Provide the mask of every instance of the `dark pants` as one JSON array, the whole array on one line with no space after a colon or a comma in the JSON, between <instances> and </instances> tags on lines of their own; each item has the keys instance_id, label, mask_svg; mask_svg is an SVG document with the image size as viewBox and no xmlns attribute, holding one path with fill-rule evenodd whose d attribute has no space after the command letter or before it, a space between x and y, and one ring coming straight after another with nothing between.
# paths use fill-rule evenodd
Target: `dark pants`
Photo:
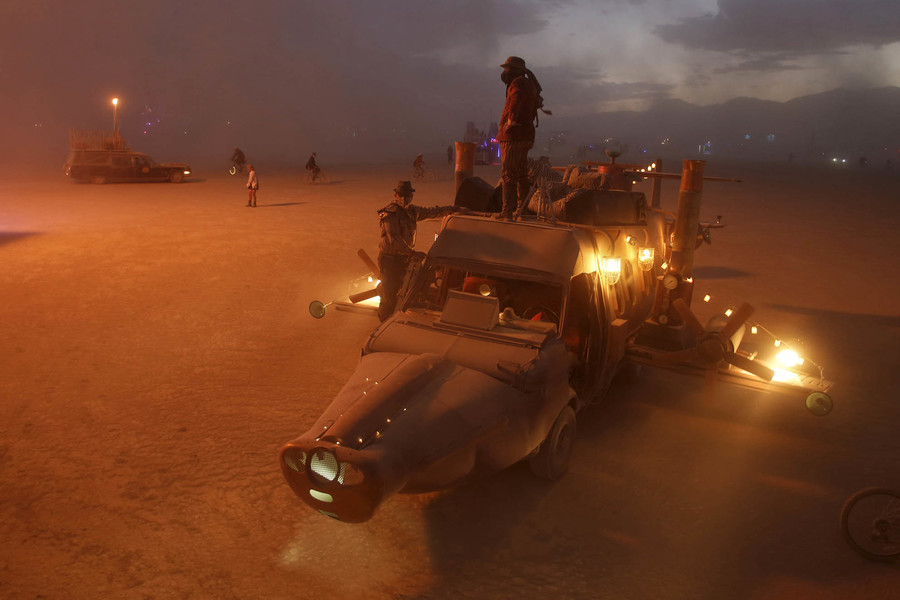
<instances>
[{"instance_id":1,"label":"dark pants","mask_svg":"<svg viewBox=\"0 0 900 600\"><path fill-rule=\"evenodd\" d=\"M397 255L380 253L377 258L378 266L381 275L380 292L380 303L378 309L379 320L384 321L395 312L398 299L398 293L403 283L409 263L410 257L405 255Z\"/></svg>"},{"instance_id":2,"label":"dark pants","mask_svg":"<svg viewBox=\"0 0 900 600\"><path fill-rule=\"evenodd\" d=\"M533 141L511 141L507 142L500 142L501 160L501 166L502 196L503 204L501 212L505 215L510 216L515 212L521 212L530 187L528 180L528 152L533 145Z\"/></svg>"}]
</instances>

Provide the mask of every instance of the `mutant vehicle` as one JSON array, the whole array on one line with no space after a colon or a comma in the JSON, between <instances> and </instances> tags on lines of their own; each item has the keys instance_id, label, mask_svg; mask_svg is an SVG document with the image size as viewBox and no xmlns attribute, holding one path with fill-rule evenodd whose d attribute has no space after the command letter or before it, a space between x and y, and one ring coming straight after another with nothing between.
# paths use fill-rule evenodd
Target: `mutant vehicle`
<instances>
[{"instance_id":1,"label":"mutant vehicle","mask_svg":"<svg viewBox=\"0 0 900 600\"><path fill-rule=\"evenodd\" d=\"M429 492L498 471L526 459L535 475L552 481L566 474L575 437L577 413L604 398L617 374L648 365L704 377L710 385L718 380L803 397L812 413L825 414L831 410L830 382L797 355L789 367L778 366L774 357L741 341L756 336L757 327L748 323L754 309L745 303L702 323L691 310L693 253L722 222L700 222L703 161L684 161L677 216L660 209L656 184L649 204L644 193L630 190L634 178L650 176L631 165L613 163L574 168L545 167L535 180L528 213L511 222L474 212L446 217L429 251L412 259L396 312L371 332L356 370L322 415L305 433L281 448L279 466L296 495L320 513L347 522L366 522L391 494ZM327 303L346 310L363 310L378 288ZM309 307L314 317L324 316L326 304L315 300ZM361 256L378 278L377 266L361 251ZM654 181L680 175L653 172Z\"/></svg>"},{"instance_id":2,"label":"mutant vehicle","mask_svg":"<svg viewBox=\"0 0 900 600\"><path fill-rule=\"evenodd\" d=\"M70 150L64 168L65 175L78 182L100 184L111 182L165 182L180 183L192 174L189 164L175 162L157 163L148 155L131 150L117 131L93 131L71 130L70 135Z\"/></svg>"}]
</instances>

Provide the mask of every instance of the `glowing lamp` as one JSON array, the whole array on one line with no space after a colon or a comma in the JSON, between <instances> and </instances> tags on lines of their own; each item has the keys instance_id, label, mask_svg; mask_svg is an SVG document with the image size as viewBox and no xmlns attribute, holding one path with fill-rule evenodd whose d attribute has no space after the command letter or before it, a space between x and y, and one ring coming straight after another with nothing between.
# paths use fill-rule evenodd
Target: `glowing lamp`
<instances>
[{"instance_id":1,"label":"glowing lamp","mask_svg":"<svg viewBox=\"0 0 900 600\"><path fill-rule=\"evenodd\" d=\"M703 301L708 303L711 300L711 296L708 294L704 296Z\"/></svg>"},{"instance_id":2,"label":"glowing lamp","mask_svg":"<svg viewBox=\"0 0 900 600\"><path fill-rule=\"evenodd\" d=\"M601 269L602 275L608 285L613 285L618 282L621 272L621 259L617 258L609 258L605 257L601 259Z\"/></svg>"},{"instance_id":3,"label":"glowing lamp","mask_svg":"<svg viewBox=\"0 0 900 600\"><path fill-rule=\"evenodd\" d=\"M774 369L774 373L772 381L791 384L796 384L800 382L800 377L795 373L791 371L782 369Z\"/></svg>"},{"instance_id":4,"label":"glowing lamp","mask_svg":"<svg viewBox=\"0 0 900 600\"><path fill-rule=\"evenodd\" d=\"M729 308L725 310L725 315L729 317L732 315L733 311L731 308Z\"/></svg>"},{"instance_id":5,"label":"glowing lamp","mask_svg":"<svg viewBox=\"0 0 900 600\"><path fill-rule=\"evenodd\" d=\"M789 368L804 364L804 359L801 357L794 351L790 349L784 349L776 355L776 359L783 365Z\"/></svg>"},{"instance_id":6,"label":"glowing lamp","mask_svg":"<svg viewBox=\"0 0 900 600\"><path fill-rule=\"evenodd\" d=\"M655 250L651 247L640 247L638 251L638 260L642 271L648 271L653 268L655 256Z\"/></svg>"}]
</instances>

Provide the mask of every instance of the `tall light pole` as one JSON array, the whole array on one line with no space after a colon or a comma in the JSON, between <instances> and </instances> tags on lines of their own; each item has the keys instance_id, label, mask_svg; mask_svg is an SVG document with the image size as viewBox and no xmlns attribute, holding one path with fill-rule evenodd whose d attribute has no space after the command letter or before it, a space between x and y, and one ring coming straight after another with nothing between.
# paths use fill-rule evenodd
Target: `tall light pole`
<instances>
[{"instance_id":1,"label":"tall light pole","mask_svg":"<svg viewBox=\"0 0 900 600\"><path fill-rule=\"evenodd\" d=\"M117 123L117 110L118 98L113 98L112 100L112 104L114 108L114 119L113 123L114 127L113 128L114 132L117 132L118 128Z\"/></svg>"}]
</instances>

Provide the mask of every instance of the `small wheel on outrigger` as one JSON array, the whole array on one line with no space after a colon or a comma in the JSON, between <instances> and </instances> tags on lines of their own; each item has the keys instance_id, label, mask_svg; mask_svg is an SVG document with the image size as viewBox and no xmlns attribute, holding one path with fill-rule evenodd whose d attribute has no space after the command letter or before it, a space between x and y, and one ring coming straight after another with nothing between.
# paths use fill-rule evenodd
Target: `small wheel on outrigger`
<instances>
[{"instance_id":1,"label":"small wheel on outrigger","mask_svg":"<svg viewBox=\"0 0 900 600\"><path fill-rule=\"evenodd\" d=\"M827 394L823 392L811 392L806 399L806 406L808 411L812 414L818 416L824 416L830 413L833 409L834 404L832 398Z\"/></svg>"},{"instance_id":2,"label":"small wheel on outrigger","mask_svg":"<svg viewBox=\"0 0 900 600\"><path fill-rule=\"evenodd\" d=\"M842 533L848 544L859 553L870 559L882 561L892 561L900 557L900 491L884 488L868 488L858 492L848 499L841 512L840 524Z\"/></svg>"}]
</instances>

